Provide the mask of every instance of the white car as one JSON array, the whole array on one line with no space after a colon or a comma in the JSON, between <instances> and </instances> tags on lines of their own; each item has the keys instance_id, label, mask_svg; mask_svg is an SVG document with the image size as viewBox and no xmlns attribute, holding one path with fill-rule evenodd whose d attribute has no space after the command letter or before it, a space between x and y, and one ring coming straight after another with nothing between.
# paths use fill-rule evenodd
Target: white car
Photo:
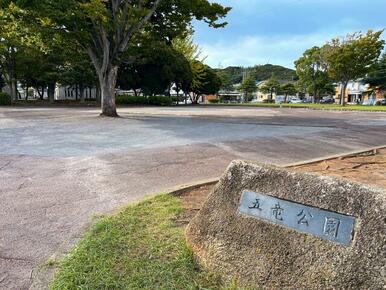
<instances>
[{"instance_id":1,"label":"white car","mask_svg":"<svg viewBox=\"0 0 386 290\"><path fill-rule=\"evenodd\" d=\"M299 98L292 98L289 103L295 104L299 104L304 102Z\"/></svg>"}]
</instances>

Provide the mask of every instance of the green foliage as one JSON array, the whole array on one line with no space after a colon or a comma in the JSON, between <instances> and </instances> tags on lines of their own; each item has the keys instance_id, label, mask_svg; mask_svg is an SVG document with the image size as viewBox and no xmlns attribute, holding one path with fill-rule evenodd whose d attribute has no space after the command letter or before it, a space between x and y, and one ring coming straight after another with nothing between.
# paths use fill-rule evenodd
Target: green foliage
<instances>
[{"instance_id":1,"label":"green foliage","mask_svg":"<svg viewBox=\"0 0 386 290\"><path fill-rule=\"evenodd\" d=\"M190 90L193 94L192 103L197 103L200 96L204 94L216 94L219 90L221 86L221 80L215 71L208 66L197 60L191 63L191 67L193 75L193 79L191 85Z\"/></svg>"},{"instance_id":2,"label":"green foliage","mask_svg":"<svg viewBox=\"0 0 386 290\"><path fill-rule=\"evenodd\" d=\"M378 31L376 32L369 30L366 34L356 33L349 35L345 38L337 38L323 46L322 51L324 64L330 77L337 82L341 82L342 86L340 105L344 105L344 93L349 81L364 77L372 70L380 55L384 46L385 41L379 38L383 31Z\"/></svg>"},{"instance_id":3,"label":"green foliage","mask_svg":"<svg viewBox=\"0 0 386 290\"><path fill-rule=\"evenodd\" d=\"M384 54L382 58L377 62L373 69L368 75L364 81L365 82L369 84L372 88L378 88L384 90L386 90L386 54Z\"/></svg>"},{"instance_id":4,"label":"green foliage","mask_svg":"<svg viewBox=\"0 0 386 290\"><path fill-rule=\"evenodd\" d=\"M280 85L278 80L276 77L272 77L266 81L262 86L260 89L263 93L269 93L270 95L269 101L273 99L273 94L277 92L280 87Z\"/></svg>"},{"instance_id":5,"label":"green foliage","mask_svg":"<svg viewBox=\"0 0 386 290\"><path fill-rule=\"evenodd\" d=\"M0 93L0 106L4 106L11 105L11 96L5 93L1 92Z\"/></svg>"},{"instance_id":6,"label":"green foliage","mask_svg":"<svg viewBox=\"0 0 386 290\"><path fill-rule=\"evenodd\" d=\"M209 103L216 104L220 102L220 100L218 99L209 99Z\"/></svg>"},{"instance_id":7,"label":"green foliage","mask_svg":"<svg viewBox=\"0 0 386 290\"><path fill-rule=\"evenodd\" d=\"M294 95L298 92L296 87L294 83L286 83L279 85L279 86L277 90L278 95L279 94L283 94L285 96L285 100L283 101L286 103L288 101L287 98L289 95Z\"/></svg>"},{"instance_id":8,"label":"green foliage","mask_svg":"<svg viewBox=\"0 0 386 290\"><path fill-rule=\"evenodd\" d=\"M227 23L220 20L231 10L216 3L211 3L206 0L145 0L122 1L116 0L62 0L58 1L46 0L35 0L27 1L19 0L18 2L23 8L28 9L36 21L71 38L88 54L96 70L102 94L102 114L110 116L117 116L116 110L113 99L118 67L128 58L132 61L136 57L132 53L132 48L139 48L150 39L155 39L161 42L168 43L173 39L186 32L193 18L204 21L212 27L222 27ZM150 80L146 86L153 92L159 90L160 86L153 87ZM148 75L151 80L154 75Z\"/></svg>"},{"instance_id":9,"label":"green foliage","mask_svg":"<svg viewBox=\"0 0 386 290\"><path fill-rule=\"evenodd\" d=\"M28 19L28 14L25 10L21 9L12 1L7 1L5 0L0 2L0 72L5 78L5 80L9 86L12 100L17 100L17 77L16 58L22 48L34 46L40 46L41 44L39 36L33 28L35 26L28 27L25 20Z\"/></svg>"},{"instance_id":10,"label":"green foliage","mask_svg":"<svg viewBox=\"0 0 386 290\"><path fill-rule=\"evenodd\" d=\"M264 98L263 103L271 104L275 103L275 100L271 99L265 99Z\"/></svg>"},{"instance_id":11,"label":"green foliage","mask_svg":"<svg viewBox=\"0 0 386 290\"><path fill-rule=\"evenodd\" d=\"M169 106L173 104L176 100L177 99L173 97L163 96L148 96L150 97L142 96L135 96L123 95L119 95L117 96L116 97L116 103L122 105L144 105L165 106Z\"/></svg>"},{"instance_id":12,"label":"green foliage","mask_svg":"<svg viewBox=\"0 0 386 290\"><path fill-rule=\"evenodd\" d=\"M135 60L130 62L129 60L121 65L118 74L117 84L119 88L126 90L136 90L140 89L145 95L164 94L170 87L171 83L173 83L180 89L187 89L191 83L192 75L189 63L182 54L181 54L172 47L161 42L152 42L132 52L136 55Z\"/></svg>"},{"instance_id":13,"label":"green foliage","mask_svg":"<svg viewBox=\"0 0 386 290\"><path fill-rule=\"evenodd\" d=\"M5 80L2 74L0 72L0 93L3 87L5 87L6 83L5 84Z\"/></svg>"},{"instance_id":14,"label":"green foliage","mask_svg":"<svg viewBox=\"0 0 386 290\"><path fill-rule=\"evenodd\" d=\"M234 87L233 86L232 82L229 75L224 71L220 70L217 70L217 73L221 81L221 85L220 89L227 91L232 91Z\"/></svg>"},{"instance_id":15,"label":"green foliage","mask_svg":"<svg viewBox=\"0 0 386 290\"><path fill-rule=\"evenodd\" d=\"M246 101L250 101L252 98L252 94L257 90L256 81L251 77L246 77L238 88L239 91L243 93L246 100Z\"/></svg>"},{"instance_id":16,"label":"green foliage","mask_svg":"<svg viewBox=\"0 0 386 290\"><path fill-rule=\"evenodd\" d=\"M93 225L80 243L60 264L60 268L50 286L51 290L74 289L190 289L220 289L222 285L220 279L200 269L195 262L191 249L187 247L184 236L184 228L176 225L174 221L179 214L183 211L181 201L176 197L167 194L157 196L126 208L114 216L105 217Z\"/></svg>"},{"instance_id":17,"label":"green foliage","mask_svg":"<svg viewBox=\"0 0 386 290\"><path fill-rule=\"evenodd\" d=\"M289 95L293 95L297 93L297 90L294 84L295 83L284 83L279 86L278 91L279 94Z\"/></svg>"},{"instance_id":18,"label":"green foliage","mask_svg":"<svg viewBox=\"0 0 386 290\"><path fill-rule=\"evenodd\" d=\"M62 85L70 86L74 87L77 86L81 91L86 88L93 88L97 86L97 76L90 60L86 54L80 49L73 48L73 49L67 52L67 58L63 65L61 69L61 74L59 80Z\"/></svg>"},{"instance_id":19,"label":"green foliage","mask_svg":"<svg viewBox=\"0 0 386 290\"><path fill-rule=\"evenodd\" d=\"M206 59L202 55L202 51L198 45L194 43L193 38L193 32L189 31L187 35L183 35L173 39L172 44L173 48L181 54L190 62L198 60L198 61L202 62Z\"/></svg>"},{"instance_id":20,"label":"green foliage","mask_svg":"<svg viewBox=\"0 0 386 290\"><path fill-rule=\"evenodd\" d=\"M296 72L299 79L297 84L301 91L308 93L313 95L315 101L319 100L321 96L327 93L331 93L332 81L329 77L326 69L323 63L323 52L321 48L315 46L312 48L305 51L302 57L300 57L296 62L295 60Z\"/></svg>"}]
</instances>

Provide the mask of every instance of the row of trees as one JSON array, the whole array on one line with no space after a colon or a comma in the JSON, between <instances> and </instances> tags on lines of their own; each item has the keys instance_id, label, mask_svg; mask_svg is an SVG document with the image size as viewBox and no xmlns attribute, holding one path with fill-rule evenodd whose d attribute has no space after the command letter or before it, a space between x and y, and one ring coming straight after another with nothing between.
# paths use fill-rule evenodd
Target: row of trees
<instances>
[{"instance_id":1,"label":"row of trees","mask_svg":"<svg viewBox=\"0 0 386 290\"><path fill-rule=\"evenodd\" d=\"M302 57L295 62L296 72L299 79L298 84L302 91L312 94L316 100L333 89L333 84L340 84L340 104L345 105L345 94L348 83L352 80L364 79L374 87L385 86L385 67L383 66L385 62L385 57L380 58L385 42L381 38L382 31L368 31L366 34L358 33L351 34L344 38L337 38L332 40L321 47L316 46L305 51Z\"/></svg>"},{"instance_id":2,"label":"row of trees","mask_svg":"<svg viewBox=\"0 0 386 290\"><path fill-rule=\"evenodd\" d=\"M252 77L246 77L238 88L243 94L249 102L252 98L252 94L258 90L264 93L269 94L268 100L273 100L273 95L276 94L284 95L285 97L284 103L288 101L287 100L288 96L296 94L299 91L294 82L290 82L280 83L276 77L272 76L267 80L264 83L260 88L257 87L255 79Z\"/></svg>"},{"instance_id":3,"label":"row of trees","mask_svg":"<svg viewBox=\"0 0 386 290\"><path fill-rule=\"evenodd\" d=\"M293 95L298 93L303 94L307 93L313 96L314 102L318 102L323 96L328 95L335 94L336 84L340 84L340 104L345 105L345 94L348 83L352 80L360 80L371 85L372 89L386 89L386 53L380 58L385 42L381 38L382 31L368 31L366 34L358 33L351 34L344 38L337 38L332 40L321 47L316 46L306 50L300 58L295 63L297 78L290 82L280 83L277 78L273 76L267 80L259 89L261 92L269 94L269 99L273 99L273 94L285 95L285 102L288 95ZM257 90L255 77L251 76L244 79L239 88L247 100L251 99L252 93Z\"/></svg>"},{"instance_id":4,"label":"row of trees","mask_svg":"<svg viewBox=\"0 0 386 290\"><path fill-rule=\"evenodd\" d=\"M71 84L79 83L80 88L97 83L101 93L102 114L108 116L117 116L115 102L115 90L120 68L122 72L118 84L124 87L136 89L141 88L151 94L161 91L162 87L170 85L170 79L183 89L190 85L196 96L218 85L219 80L207 66L194 57L186 57L173 43L177 39L184 39L189 33L193 18L206 22L213 28L224 27L226 22L221 21L231 9L205 0L135 0L131 1L113 0L15 0L0 0L0 69L11 90L12 98L17 99L17 80L22 81L25 86L40 87L40 91L47 88L50 96L55 83L59 82ZM212 82L206 80L212 76Z\"/></svg>"}]
</instances>

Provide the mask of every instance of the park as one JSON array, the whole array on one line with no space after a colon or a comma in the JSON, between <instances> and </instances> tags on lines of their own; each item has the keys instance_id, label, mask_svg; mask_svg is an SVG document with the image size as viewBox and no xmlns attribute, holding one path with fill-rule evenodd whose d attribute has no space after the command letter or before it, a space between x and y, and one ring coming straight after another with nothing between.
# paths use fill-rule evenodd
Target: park
<instances>
[{"instance_id":1,"label":"park","mask_svg":"<svg viewBox=\"0 0 386 290\"><path fill-rule=\"evenodd\" d=\"M252 56L248 46L255 44L250 39L236 58L230 55L239 48L224 45L234 32L241 33L241 16L252 21L259 8L252 0L247 3L174 0L125 1L111 0L42 0L38 1L1 1L0 7L0 289L231 289L384 289L386 285L386 74L385 29L372 19L357 28L344 22L349 32L342 35L337 24L335 34L297 44L293 57L269 47L266 51L278 64L266 63ZM286 9L327 9L328 4L283 2ZM269 9L279 9L274 4L258 0ZM199 34L208 33L209 46ZM371 9L386 8L383 3L377 3ZM267 34L274 34L276 29L267 27ZM216 48L219 42L224 46L224 52ZM309 20L298 19L301 26ZM280 25L280 29L297 29ZM215 63L221 59L227 66Z\"/></svg>"}]
</instances>

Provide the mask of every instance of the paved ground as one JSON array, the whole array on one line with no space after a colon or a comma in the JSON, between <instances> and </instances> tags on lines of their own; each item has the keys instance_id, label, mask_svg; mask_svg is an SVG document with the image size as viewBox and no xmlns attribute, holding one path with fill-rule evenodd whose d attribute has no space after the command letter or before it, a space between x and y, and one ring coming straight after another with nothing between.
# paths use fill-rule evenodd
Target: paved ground
<instances>
[{"instance_id":1,"label":"paved ground","mask_svg":"<svg viewBox=\"0 0 386 290\"><path fill-rule=\"evenodd\" d=\"M0 289L28 289L33 269L48 258L60 247L66 247L68 241L80 235L94 214L109 212L144 195L162 191L176 185L219 176L232 159L245 159L280 164L349 151L363 147L386 144L386 113L312 111L299 109L231 108L218 107L192 108L127 108L119 110L122 118L112 119L98 117L96 109L78 108L0 108Z\"/></svg>"}]
</instances>

